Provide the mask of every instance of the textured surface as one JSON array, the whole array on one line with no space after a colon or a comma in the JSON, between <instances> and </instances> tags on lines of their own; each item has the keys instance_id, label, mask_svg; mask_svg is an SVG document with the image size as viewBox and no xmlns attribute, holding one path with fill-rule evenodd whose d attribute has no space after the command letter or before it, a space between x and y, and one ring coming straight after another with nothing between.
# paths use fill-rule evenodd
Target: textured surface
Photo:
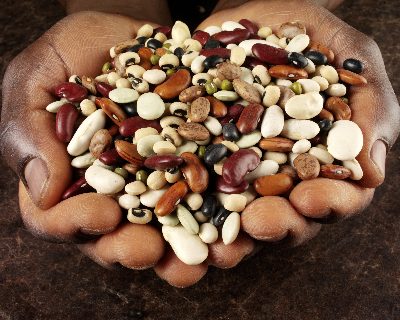
<instances>
[{"instance_id":1,"label":"textured surface","mask_svg":"<svg viewBox=\"0 0 400 320\"><path fill-rule=\"evenodd\" d=\"M377 319L400 319L400 226L399 211L400 147L398 142L388 157L387 181L378 190L372 204L363 214L341 223L324 227L318 237L303 247L292 249L284 249L272 246L265 249L255 257L230 270L218 270L211 268L206 276L194 287L181 290L175 289L158 279L152 270L137 272L126 270L111 272L101 268L83 256L73 246L52 244L35 238L26 231L20 221L17 202L17 180L13 174L1 163L0 189L0 319L75 319L87 317L91 319L139 319L139 310L149 319ZM356 28L372 36L381 47L388 71L398 97L400 93L400 83L398 76L400 69L399 43L400 11L396 1L357 0L347 1L346 5L337 11L338 15ZM56 1L5 0L0 13L0 25L4 28L0 36L0 71L2 76L7 62L61 17L63 13Z\"/></svg>"}]
</instances>

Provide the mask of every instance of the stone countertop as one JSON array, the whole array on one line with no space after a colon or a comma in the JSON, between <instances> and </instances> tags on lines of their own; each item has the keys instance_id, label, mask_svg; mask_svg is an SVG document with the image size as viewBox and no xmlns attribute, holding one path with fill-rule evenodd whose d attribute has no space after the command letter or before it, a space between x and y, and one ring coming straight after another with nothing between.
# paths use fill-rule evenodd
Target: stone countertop
<instances>
[{"instance_id":1,"label":"stone countertop","mask_svg":"<svg viewBox=\"0 0 400 320\"><path fill-rule=\"evenodd\" d=\"M386 183L378 189L371 205L363 214L337 224L324 226L318 237L301 247L289 250L270 245L256 256L229 270L210 268L208 274L195 286L184 289L177 289L160 280L152 270L140 271L124 270L113 272L101 268L84 256L72 246L49 243L33 237L24 228L19 217L17 198L17 180L13 173L0 162L0 190L0 319L208 319L352 319L400 319L400 221L399 217L400 193L400 147L398 142L388 157ZM336 13L351 25L373 37L381 48L389 75L397 94L400 95L400 82L398 76L400 69L400 10L397 1L349 0ZM57 1L4 0L0 13L0 24L3 28L0 37L0 71L2 76L8 61L64 15Z\"/></svg>"}]
</instances>

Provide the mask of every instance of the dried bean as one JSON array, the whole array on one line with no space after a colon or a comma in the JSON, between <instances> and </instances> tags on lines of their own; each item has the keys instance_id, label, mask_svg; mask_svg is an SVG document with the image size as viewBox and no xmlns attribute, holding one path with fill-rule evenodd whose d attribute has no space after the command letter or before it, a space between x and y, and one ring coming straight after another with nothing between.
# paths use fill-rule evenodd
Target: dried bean
<instances>
[{"instance_id":1,"label":"dried bean","mask_svg":"<svg viewBox=\"0 0 400 320\"><path fill-rule=\"evenodd\" d=\"M237 129L243 134L247 134L255 130L257 127L261 117L264 111L264 108L259 104L254 103L249 105L242 111L242 112L236 124Z\"/></svg>"},{"instance_id":2,"label":"dried bean","mask_svg":"<svg viewBox=\"0 0 400 320\"><path fill-rule=\"evenodd\" d=\"M64 142L70 142L74 133L75 125L79 116L79 112L75 106L69 103L65 103L58 110L56 116L56 135L59 141Z\"/></svg>"},{"instance_id":3,"label":"dried bean","mask_svg":"<svg viewBox=\"0 0 400 320\"><path fill-rule=\"evenodd\" d=\"M183 159L181 157L173 155L153 155L155 156L151 156L144 161L144 165L148 168L155 170L164 170L174 168L179 166L183 163Z\"/></svg>"},{"instance_id":4,"label":"dried bean","mask_svg":"<svg viewBox=\"0 0 400 320\"><path fill-rule=\"evenodd\" d=\"M155 207L155 213L159 216L164 216L169 214L173 212L179 203L186 195L189 191L188 184L183 180L177 182L167 189L167 190L161 197L158 201Z\"/></svg>"},{"instance_id":5,"label":"dried bean","mask_svg":"<svg viewBox=\"0 0 400 320\"><path fill-rule=\"evenodd\" d=\"M229 184L233 186L238 186L243 180L246 174L250 171L254 170L260 163L260 159L258 155L252 150L248 150L242 149L232 154L225 162L223 166L223 179Z\"/></svg>"},{"instance_id":6,"label":"dried bean","mask_svg":"<svg viewBox=\"0 0 400 320\"><path fill-rule=\"evenodd\" d=\"M185 152L180 155L182 159L186 162L181 166L181 171L185 178L192 192L202 193L207 189L209 180L209 175L207 170L204 166L199 158L194 154L189 152Z\"/></svg>"},{"instance_id":7,"label":"dried bean","mask_svg":"<svg viewBox=\"0 0 400 320\"><path fill-rule=\"evenodd\" d=\"M75 83L67 82L65 82L58 85L54 88L54 93L57 97L66 99L70 102L77 103L75 102L80 102L86 98L88 93L87 89Z\"/></svg>"}]
</instances>

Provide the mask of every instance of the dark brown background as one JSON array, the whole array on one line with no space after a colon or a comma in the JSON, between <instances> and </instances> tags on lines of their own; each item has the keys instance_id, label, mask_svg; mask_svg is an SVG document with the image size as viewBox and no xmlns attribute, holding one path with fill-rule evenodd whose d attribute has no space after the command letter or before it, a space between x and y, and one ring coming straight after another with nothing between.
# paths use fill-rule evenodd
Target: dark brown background
<instances>
[{"instance_id":1,"label":"dark brown background","mask_svg":"<svg viewBox=\"0 0 400 320\"><path fill-rule=\"evenodd\" d=\"M0 165L0 319L78 319L86 316L91 319L138 319L140 311L148 319L386 319L400 319L400 219L398 207L400 203L399 165L400 147L398 143L389 155L388 161L387 180L378 190L371 206L361 215L341 223L324 227L318 237L303 247L294 249L266 248L257 256L230 270L219 270L212 268L199 284L187 289L175 289L157 278L152 270L138 272L127 270L119 272L111 272L101 268L82 255L72 246L47 243L31 236L22 226L19 216L17 198L17 180L14 175L4 164ZM351 25L373 37L381 47L389 75L398 96L400 92L399 74L400 70L400 10L397 1L358 0L348 1L336 13ZM1 76L8 62L19 52L63 16L63 11L56 1L3 0L0 12L0 25L4 28L0 36Z\"/></svg>"}]
</instances>

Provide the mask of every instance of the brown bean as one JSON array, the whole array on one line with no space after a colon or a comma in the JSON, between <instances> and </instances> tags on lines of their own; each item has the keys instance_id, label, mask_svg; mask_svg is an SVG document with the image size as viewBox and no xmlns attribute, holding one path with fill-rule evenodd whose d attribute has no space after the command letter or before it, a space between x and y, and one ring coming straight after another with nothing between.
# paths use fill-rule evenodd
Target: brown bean
<instances>
[{"instance_id":1,"label":"brown bean","mask_svg":"<svg viewBox=\"0 0 400 320\"><path fill-rule=\"evenodd\" d=\"M123 168L133 175L136 174L136 173L140 168L141 167L131 163L127 163L123 165Z\"/></svg>"},{"instance_id":2,"label":"brown bean","mask_svg":"<svg viewBox=\"0 0 400 320\"><path fill-rule=\"evenodd\" d=\"M89 90L89 91L92 95L96 95L97 93L95 81L93 78L86 76L82 76L81 79L82 84L85 88Z\"/></svg>"},{"instance_id":3,"label":"brown bean","mask_svg":"<svg viewBox=\"0 0 400 320\"><path fill-rule=\"evenodd\" d=\"M351 171L343 166L331 164L326 164L321 166L320 175L320 176L331 179L342 180L347 178L351 175Z\"/></svg>"},{"instance_id":4,"label":"brown bean","mask_svg":"<svg viewBox=\"0 0 400 320\"><path fill-rule=\"evenodd\" d=\"M256 153L256 152L250 149L240 149L227 158L223 165L222 172L222 177L229 185L234 186L238 186L243 181L246 174L251 171L257 168L260 162L260 157Z\"/></svg>"},{"instance_id":5,"label":"brown bean","mask_svg":"<svg viewBox=\"0 0 400 320\"><path fill-rule=\"evenodd\" d=\"M271 138L263 138L259 143L259 147L264 150L272 151L277 152L291 152L294 142L291 140L286 138L280 137L275 137Z\"/></svg>"},{"instance_id":6,"label":"brown bean","mask_svg":"<svg viewBox=\"0 0 400 320\"><path fill-rule=\"evenodd\" d=\"M244 99L245 100L251 103L261 103L261 95L257 89L252 85L240 79L234 79L232 82L234 89L238 95Z\"/></svg>"},{"instance_id":7,"label":"brown bean","mask_svg":"<svg viewBox=\"0 0 400 320\"><path fill-rule=\"evenodd\" d=\"M90 142L89 149L90 153L96 158L100 158L98 157L111 146L112 140L112 136L107 129L101 129L95 133Z\"/></svg>"},{"instance_id":8,"label":"brown bean","mask_svg":"<svg viewBox=\"0 0 400 320\"><path fill-rule=\"evenodd\" d=\"M151 69L153 65L152 64L150 61L151 56L153 55L153 51L149 48L145 47L143 47L138 50L138 54L140 58L140 62L139 65L143 67L146 71L147 70Z\"/></svg>"},{"instance_id":9,"label":"brown bean","mask_svg":"<svg viewBox=\"0 0 400 320\"><path fill-rule=\"evenodd\" d=\"M240 67L230 62L223 62L218 65L217 70L217 76L220 80L229 79L227 80L232 80L238 78L240 78L242 71Z\"/></svg>"},{"instance_id":10,"label":"brown bean","mask_svg":"<svg viewBox=\"0 0 400 320\"><path fill-rule=\"evenodd\" d=\"M255 130L257 127L261 117L264 111L264 107L259 104L251 104L246 107L245 107L240 116L237 123L236 124L238 130L243 134L247 134Z\"/></svg>"},{"instance_id":11,"label":"brown bean","mask_svg":"<svg viewBox=\"0 0 400 320\"><path fill-rule=\"evenodd\" d=\"M200 51L200 55L207 57L214 55L220 56L225 59L230 57L230 54L231 50L226 48L212 48L208 49L203 49Z\"/></svg>"},{"instance_id":12,"label":"brown bean","mask_svg":"<svg viewBox=\"0 0 400 320\"><path fill-rule=\"evenodd\" d=\"M67 104L62 105L57 112L56 117L56 135L58 139L62 142L70 142L73 136L76 125L79 115L77 108L73 105L69 103L65 103Z\"/></svg>"},{"instance_id":13,"label":"brown bean","mask_svg":"<svg viewBox=\"0 0 400 320\"><path fill-rule=\"evenodd\" d=\"M107 115L116 125L120 126L122 121L126 120L127 119L127 115L125 113L116 103L109 99L104 97L102 98L96 98L96 103Z\"/></svg>"},{"instance_id":14,"label":"brown bean","mask_svg":"<svg viewBox=\"0 0 400 320\"><path fill-rule=\"evenodd\" d=\"M280 90L280 96L278 101L277 104L278 105L283 109L285 109L285 106L288 100L293 97L295 96L295 94L290 88L283 86L278 86Z\"/></svg>"},{"instance_id":15,"label":"brown bean","mask_svg":"<svg viewBox=\"0 0 400 320\"><path fill-rule=\"evenodd\" d=\"M226 45L229 44L238 44L243 41L248 39L251 33L248 29L236 29L232 31L222 31L215 34L211 36L212 39L217 40L221 42Z\"/></svg>"},{"instance_id":16,"label":"brown bean","mask_svg":"<svg viewBox=\"0 0 400 320\"><path fill-rule=\"evenodd\" d=\"M339 97L329 97L326 101L324 106L326 110L330 111L333 115L336 121L339 120L350 120L351 118L352 113L350 107Z\"/></svg>"},{"instance_id":17,"label":"brown bean","mask_svg":"<svg viewBox=\"0 0 400 320\"><path fill-rule=\"evenodd\" d=\"M301 154L296 157L293 163L298 175L300 179L305 180L309 180L318 177L320 170L320 166L319 162L317 158L307 153L303 153L305 154Z\"/></svg>"},{"instance_id":18,"label":"brown bean","mask_svg":"<svg viewBox=\"0 0 400 320\"><path fill-rule=\"evenodd\" d=\"M270 75L275 78L292 80L307 79L308 77L308 73L303 69L298 68L288 65L277 65L272 67L268 70Z\"/></svg>"},{"instance_id":19,"label":"brown bean","mask_svg":"<svg viewBox=\"0 0 400 320\"><path fill-rule=\"evenodd\" d=\"M332 113L326 109L322 109L318 116L320 119L334 121L334 117Z\"/></svg>"},{"instance_id":20,"label":"brown bean","mask_svg":"<svg viewBox=\"0 0 400 320\"><path fill-rule=\"evenodd\" d=\"M179 166L183 163L183 158L180 157L175 155L154 155L149 157L144 161L144 165L148 168L155 170L164 170L178 167Z\"/></svg>"},{"instance_id":21,"label":"brown bean","mask_svg":"<svg viewBox=\"0 0 400 320\"><path fill-rule=\"evenodd\" d=\"M151 127L155 129L160 133L162 129L160 124L159 121L155 120L145 120L138 116L134 116L129 118L122 122L119 128L119 133L125 137L130 137L134 135L137 130L142 128Z\"/></svg>"},{"instance_id":22,"label":"brown bean","mask_svg":"<svg viewBox=\"0 0 400 320\"><path fill-rule=\"evenodd\" d=\"M217 177L216 186L216 191L228 194L236 194L244 192L249 186L249 185L248 181L244 180L238 185L234 186L233 186L229 184L220 176Z\"/></svg>"},{"instance_id":23,"label":"brown bean","mask_svg":"<svg viewBox=\"0 0 400 320\"><path fill-rule=\"evenodd\" d=\"M179 100L182 102L191 102L196 99L205 95L206 91L204 87L205 86L201 86L197 85L196 86L192 86L187 88L180 92L179 96Z\"/></svg>"},{"instance_id":24,"label":"brown bean","mask_svg":"<svg viewBox=\"0 0 400 320\"><path fill-rule=\"evenodd\" d=\"M184 165L182 165L181 170L192 192L202 193L207 189L209 181L209 175L207 170L199 158L194 154L189 152L181 153L181 157L184 161Z\"/></svg>"},{"instance_id":25,"label":"brown bean","mask_svg":"<svg viewBox=\"0 0 400 320\"><path fill-rule=\"evenodd\" d=\"M298 179L298 176L296 171L292 166L288 165L281 165L279 169L279 173L283 173L289 176L294 180Z\"/></svg>"},{"instance_id":26,"label":"brown bean","mask_svg":"<svg viewBox=\"0 0 400 320\"><path fill-rule=\"evenodd\" d=\"M144 163L144 158L138 153L136 145L126 141L122 140L116 140L115 143L115 147L118 154L121 158L135 165L140 166Z\"/></svg>"},{"instance_id":27,"label":"brown bean","mask_svg":"<svg viewBox=\"0 0 400 320\"><path fill-rule=\"evenodd\" d=\"M161 98L167 100L175 98L179 96L179 94L191 84L191 76L189 71L184 69L180 69L175 73L170 76L166 81L159 85L153 91L158 94Z\"/></svg>"},{"instance_id":28,"label":"brown bean","mask_svg":"<svg viewBox=\"0 0 400 320\"><path fill-rule=\"evenodd\" d=\"M279 38L286 38L284 37L291 39L300 34L306 34L306 30L305 26L302 23L298 22L288 22L281 24L279 28L276 33Z\"/></svg>"},{"instance_id":29,"label":"brown bean","mask_svg":"<svg viewBox=\"0 0 400 320\"><path fill-rule=\"evenodd\" d=\"M210 105L210 114L214 117L219 118L223 117L227 114L228 110L227 106L220 100L212 96L206 96L205 98L209 101Z\"/></svg>"},{"instance_id":30,"label":"brown bean","mask_svg":"<svg viewBox=\"0 0 400 320\"><path fill-rule=\"evenodd\" d=\"M162 56L166 54L168 52L167 49L166 49L162 47L163 48L158 48L155 50L155 54L161 57Z\"/></svg>"},{"instance_id":31,"label":"brown bean","mask_svg":"<svg viewBox=\"0 0 400 320\"><path fill-rule=\"evenodd\" d=\"M210 132L202 125L198 123L191 122L187 122L180 125L177 130L180 135L187 140L196 141L202 141L207 140L210 136Z\"/></svg>"},{"instance_id":32,"label":"brown bean","mask_svg":"<svg viewBox=\"0 0 400 320\"><path fill-rule=\"evenodd\" d=\"M253 184L255 189L257 193L263 196L274 196L283 194L287 192L292 188L293 184L293 179L288 175L284 173L276 173L278 174L268 176L264 176L256 179Z\"/></svg>"},{"instance_id":33,"label":"brown bean","mask_svg":"<svg viewBox=\"0 0 400 320\"><path fill-rule=\"evenodd\" d=\"M204 122L207 118L209 114L210 110L210 104L209 100L203 97L200 97L195 100L192 103L189 108L188 113L188 118L193 122Z\"/></svg>"},{"instance_id":34,"label":"brown bean","mask_svg":"<svg viewBox=\"0 0 400 320\"><path fill-rule=\"evenodd\" d=\"M160 216L164 216L172 213L180 202L186 195L189 191L188 184L184 180L180 180L171 186L162 196L157 203L154 211L156 215Z\"/></svg>"},{"instance_id":35,"label":"brown bean","mask_svg":"<svg viewBox=\"0 0 400 320\"><path fill-rule=\"evenodd\" d=\"M329 63L330 64L332 64L334 62L335 56L334 52L330 49L324 45L321 45L323 44L317 42L311 41L308 47L308 50L311 51L318 51L322 53L326 56Z\"/></svg>"},{"instance_id":36,"label":"brown bean","mask_svg":"<svg viewBox=\"0 0 400 320\"><path fill-rule=\"evenodd\" d=\"M70 102L77 103L75 102L80 102L86 98L88 93L86 88L83 87L75 83L71 82L65 82L58 85L54 88L54 93L57 97L61 98L65 98Z\"/></svg>"},{"instance_id":37,"label":"brown bean","mask_svg":"<svg viewBox=\"0 0 400 320\"><path fill-rule=\"evenodd\" d=\"M348 70L342 69L338 69L337 71L339 75L340 80L345 83L356 86L359 85L367 84L367 79L361 75L355 73Z\"/></svg>"}]
</instances>

